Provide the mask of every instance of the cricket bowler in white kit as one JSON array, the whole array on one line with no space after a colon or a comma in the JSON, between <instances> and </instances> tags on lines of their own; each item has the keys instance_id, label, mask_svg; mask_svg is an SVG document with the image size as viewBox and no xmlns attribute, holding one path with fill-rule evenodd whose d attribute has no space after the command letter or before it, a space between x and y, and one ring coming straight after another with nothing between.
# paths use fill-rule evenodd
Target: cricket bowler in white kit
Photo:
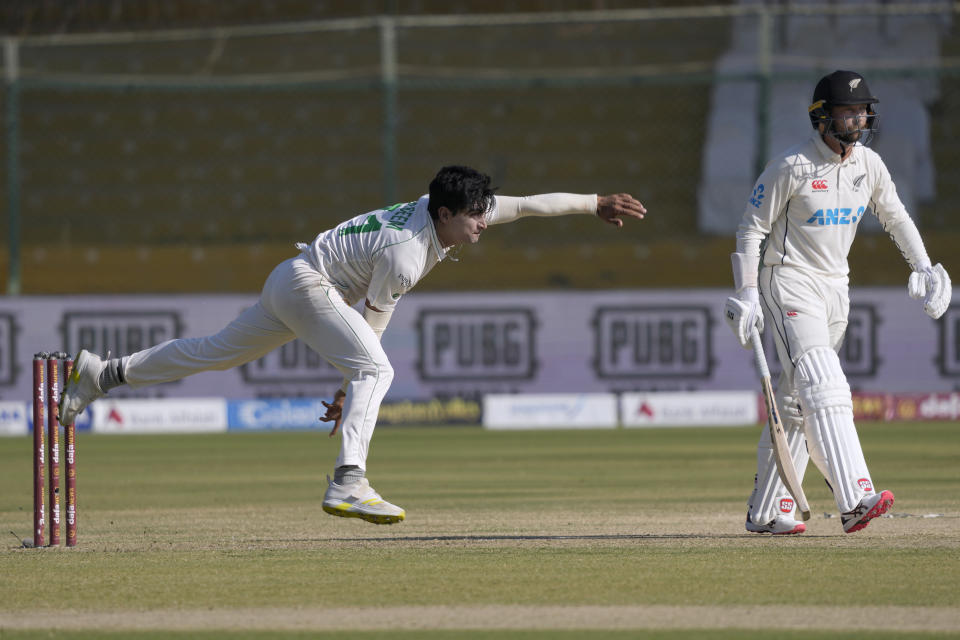
<instances>
[{"instance_id":1,"label":"cricket bowler in white kit","mask_svg":"<svg viewBox=\"0 0 960 640\"><path fill-rule=\"evenodd\" d=\"M140 387L179 379L202 371L230 369L258 358L297 337L344 374L344 383L320 419L334 424L331 436L340 428L343 442L322 506L331 515L357 517L380 525L403 521L406 511L382 499L365 478L367 455L381 404L393 378L393 370L379 340L399 299L457 246L475 243L488 225L512 222L526 216L594 215L619 228L623 217L644 218L644 205L625 193L607 196L552 193L521 198L493 195L489 177L467 167L451 166L441 169L422 198L360 215L318 235L310 244L298 244L300 254L277 265L266 281L258 301L214 336L171 340L125 357L104 360L82 349L59 402L61 421L68 425L88 404L119 384ZM363 315L352 307L364 300Z\"/></svg>"},{"instance_id":2,"label":"cricket bowler in white kit","mask_svg":"<svg viewBox=\"0 0 960 640\"><path fill-rule=\"evenodd\" d=\"M801 479L810 458L829 483L846 533L856 532L889 509L895 499L891 491L877 491L863 455L853 419L851 392L837 354L846 330L849 309L847 257L860 220L869 212L875 214L912 269L908 283L909 296L923 299L923 310L933 319L939 318L949 306L952 291L949 277L940 263L933 267L915 225L902 204L883 160L865 145L877 127L876 102L861 74L838 70L822 78L816 86L809 113L814 130L810 138L773 159L757 181L736 236L736 252L732 256L736 296L727 300L724 314L742 346L749 349L751 328L767 326L773 333L782 370L778 385L777 398L792 458ZM746 530L759 533L794 534L805 531L805 524L794 519L795 503L778 476L768 429L760 437L755 487L748 501ZM761 256L761 241L767 240Z\"/></svg>"}]
</instances>

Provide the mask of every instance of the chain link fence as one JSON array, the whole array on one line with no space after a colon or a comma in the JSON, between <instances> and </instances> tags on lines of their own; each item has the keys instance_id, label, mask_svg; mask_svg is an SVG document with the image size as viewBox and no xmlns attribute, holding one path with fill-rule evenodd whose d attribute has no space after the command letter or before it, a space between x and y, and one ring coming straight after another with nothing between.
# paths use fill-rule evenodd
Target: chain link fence
<instances>
[{"instance_id":1,"label":"chain link fence","mask_svg":"<svg viewBox=\"0 0 960 640\"><path fill-rule=\"evenodd\" d=\"M495 229L478 245L463 252L465 267L424 281L424 288L726 286L733 231L759 166L780 140L781 120L806 128L806 99L787 105L777 88L795 84L805 96L821 74L847 60L894 91L924 89L919 109L902 117L925 117L927 148L916 147L931 168L922 190L914 186L913 208L931 245L960 231L954 211L960 198L956 144L952 144L960 92L952 4L866 6L889 24L917 19L937 34L936 51L909 66L852 52L816 59L795 55L788 46L798 20L822 18L817 12L744 6L497 15L361 18L260 27L6 39L3 111L7 141L3 178L8 242L0 268L11 293L206 291L256 291L274 263L292 254L295 241L306 241L349 216L422 194L438 167L466 163L491 174L502 193L518 195L552 191L633 193L649 207L649 219L616 232L585 217L527 221ZM904 274L886 267L895 250L868 238L862 255L875 284ZM728 199L705 213L705 203L719 184ZM833 5L834 26L851 15ZM738 163L743 167L729 180L723 172ZM710 148L726 155L711 165Z\"/></svg>"}]
</instances>

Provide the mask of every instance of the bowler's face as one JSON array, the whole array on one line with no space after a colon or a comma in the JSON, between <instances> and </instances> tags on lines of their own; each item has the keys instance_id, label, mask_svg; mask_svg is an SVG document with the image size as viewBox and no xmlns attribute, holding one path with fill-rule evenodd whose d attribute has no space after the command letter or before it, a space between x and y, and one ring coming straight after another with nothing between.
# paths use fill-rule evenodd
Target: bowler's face
<instances>
[{"instance_id":1,"label":"bowler's face","mask_svg":"<svg viewBox=\"0 0 960 640\"><path fill-rule=\"evenodd\" d=\"M454 214L444 207L440 208L437 229L438 238L444 247L465 244L472 244L478 242L481 234L487 227L484 211L472 211L465 209Z\"/></svg>"}]
</instances>

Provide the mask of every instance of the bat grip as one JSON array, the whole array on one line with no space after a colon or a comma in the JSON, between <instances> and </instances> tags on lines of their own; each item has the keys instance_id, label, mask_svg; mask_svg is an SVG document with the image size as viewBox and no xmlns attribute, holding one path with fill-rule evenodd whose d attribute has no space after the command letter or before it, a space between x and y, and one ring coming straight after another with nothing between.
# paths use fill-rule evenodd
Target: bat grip
<instances>
[{"instance_id":1,"label":"bat grip","mask_svg":"<svg viewBox=\"0 0 960 640\"><path fill-rule=\"evenodd\" d=\"M756 368L761 378L770 378L769 370L760 335L758 330L755 325L751 330L751 341Z\"/></svg>"}]
</instances>

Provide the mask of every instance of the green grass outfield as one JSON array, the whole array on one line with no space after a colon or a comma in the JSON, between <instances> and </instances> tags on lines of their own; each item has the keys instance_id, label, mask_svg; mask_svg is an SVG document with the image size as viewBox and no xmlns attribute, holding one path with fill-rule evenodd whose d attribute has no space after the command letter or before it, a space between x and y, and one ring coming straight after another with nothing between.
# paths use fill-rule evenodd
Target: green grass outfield
<instances>
[{"instance_id":1,"label":"green grass outfield","mask_svg":"<svg viewBox=\"0 0 960 640\"><path fill-rule=\"evenodd\" d=\"M428 638L842 638L960 637L960 425L953 423L863 423L859 430L875 483L897 494L892 517L880 518L859 534L844 535L820 473L811 464L804 484L814 513L805 535L776 537L744 533L745 501L752 486L758 428L489 432L476 428L380 428L372 443L369 478L388 500L407 508L406 522L382 527L323 514L319 505L339 443L320 431L181 436L109 436L82 434L78 444L79 546L75 549L20 549L16 538L30 537L31 515L31 444L27 438L0 438L0 603L0 639L15 638Z\"/></svg>"}]
</instances>

